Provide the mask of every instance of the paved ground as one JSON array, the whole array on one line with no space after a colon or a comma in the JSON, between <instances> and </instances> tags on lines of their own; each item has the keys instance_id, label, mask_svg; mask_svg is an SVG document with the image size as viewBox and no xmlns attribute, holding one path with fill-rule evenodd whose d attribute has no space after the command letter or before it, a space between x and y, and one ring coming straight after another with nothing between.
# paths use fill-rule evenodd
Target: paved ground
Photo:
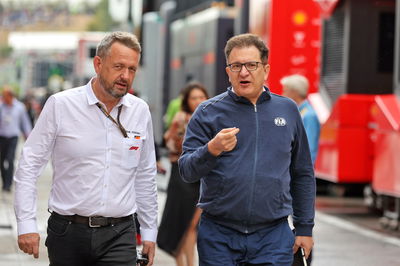
<instances>
[{"instance_id":1,"label":"paved ground","mask_svg":"<svg viewBox=\"0 0 400 266\"><path fill-rule=\"evenodd\" d=\"M351 223L338 218L317 211L315 233L314 266L376 266L380 265L391 266L400 265L400 259L399 255L400 247L400 242L399 238L387 236L370 230L364 229ZM0 194L0 266L41 266L48 265L46 249L43 244L45 237L46 225L46 221L48 217L47 208L47 200L50 188L51 172L50 167L47 167L38 182L38 190L39 194L38 205L38 223L41 236L40 259L35 259L19 251L16 242L16 232L15 219L12 204L12 194ZM156 257L155 266L171 266L175 265L173 259L159 249L156 252ZM158 176L160 213L161 215L166 196L164 191L168 180L166 176Z\"/></svg>"}]
</instances>

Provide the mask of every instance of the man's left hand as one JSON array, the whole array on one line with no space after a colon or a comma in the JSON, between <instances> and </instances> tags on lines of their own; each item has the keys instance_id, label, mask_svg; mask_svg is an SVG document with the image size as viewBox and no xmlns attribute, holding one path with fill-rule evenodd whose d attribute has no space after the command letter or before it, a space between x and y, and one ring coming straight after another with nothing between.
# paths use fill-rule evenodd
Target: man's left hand
<instances>
[{"instance_id":1,"label":"man's left hand","mask_svg":"<svg viewBox=\"0 0 400 266\"><path fill-rule=\"evenodd\" d=\"M306 259L308 258L310 254L314 244L313 238L309 236L296 236L295 241L295 243L293 247L293 254L294 252L294 255L301 246L304 250Z\"/></svg>"},{"instance_id":2,"label":"man's left hand","mask_svg":"<svg viewBox=\"0 0 400 266\"><path fill-rule=\"evenodd\" d=\"M149 266L153 265L155 253L155 247L156 243L155 242L147 241L143 241L143 243L142 254L146 254L148 257L149 262L148 262L147 266Z\"/></svg>"}]
</instances>

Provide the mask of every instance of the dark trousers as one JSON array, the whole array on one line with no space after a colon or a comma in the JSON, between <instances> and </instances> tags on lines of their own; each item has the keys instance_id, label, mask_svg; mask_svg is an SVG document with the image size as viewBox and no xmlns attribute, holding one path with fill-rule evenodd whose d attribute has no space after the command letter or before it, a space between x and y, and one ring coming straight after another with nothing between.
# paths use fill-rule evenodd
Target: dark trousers
<instances>
[{"instance_id":1,"label":"dark trousers","mask_svg":"<svg viewBox=\"0 0 400 266\"><path fill-rule=\"evenodd\" d=\"M47 236L45 244L47 246L50 266L128 266L132 266L136 265L136 232L134 220L124 221L117 224L103 227L92 228L85 224L73 223L60 217L55 215L51 215L48 221Z\"/></svg>"},{"instance_id":2,"label":"dark trousers","mask_svg":"<svg viewBox=\"0 0 400 266\"><path fill-rule=\"evenodd\" d=\"M14 165L15 153L18 140L17 136L13 137L0 137L0 167L3 185L3 190L8 190L8 192L11 188L14 170Z\"/></svg>"},{"instance_id":3,"label":"dark trousers","mask_svg":"<svg viewBox=\"0 0 400 266\"><path fill-rule=\"evenodd\" d=\"M249 266L253 265L264 266L288 266L292 265L293 257L293 252L294 236L286 220L259 230L253 233L245 234L224 226L218 224L203 215L202 216L199 227L197 244L199 257L199 266Z\"/></svg>"}]
</instances>

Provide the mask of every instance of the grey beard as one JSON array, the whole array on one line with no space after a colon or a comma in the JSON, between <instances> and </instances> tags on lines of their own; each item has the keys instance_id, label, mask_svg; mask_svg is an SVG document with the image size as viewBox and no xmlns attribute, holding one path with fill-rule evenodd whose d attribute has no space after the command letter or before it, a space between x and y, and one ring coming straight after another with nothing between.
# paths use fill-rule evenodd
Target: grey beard
<instances>
[{"instance_id":1,"label":"grey beard","mask_svg":"<svg viewBox=\"0 0 400 266\"><path fill-rule=\"evenodd\" d=\"M106 86L108 85L102 77L99 77L99 80L100 84L105 90L108 94L117 99L121 98L127 94L128 90L128 89L123 93L116 93L116 92L112 90L112 86Z\"/></svg>"},{"instance_id":2,"label":"grey beard","mask_svg":"<svg viewBox=\"0 0 400 266\"><path fill-rule=\"evenodd\" d=\"M125 93L116 93L116 92L111 89L113 88L106 88L106 90L109 94L115 98L119 99L120 98L121 98L127 94L127 90Z\"/></svg>"}]
</instances>

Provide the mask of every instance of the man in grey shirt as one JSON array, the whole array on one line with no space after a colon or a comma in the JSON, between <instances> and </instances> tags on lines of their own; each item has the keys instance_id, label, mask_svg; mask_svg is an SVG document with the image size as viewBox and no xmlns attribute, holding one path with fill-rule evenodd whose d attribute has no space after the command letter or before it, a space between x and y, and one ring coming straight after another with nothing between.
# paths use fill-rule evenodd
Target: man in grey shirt
<instances>
[{"instance_id":1,"label":"man in grey shirt","mask_svg":"<svg viewBox=\"0 0 400 266\"><path fill-rule=\"evenodd\" d=\"M19 136L23 133L26 139L32 129L32 126L26 111L25 105L16 99L13 92L9 87L5 87L2 93L3 101L0 105L0 166L3 185L3 191L10 192L11 190L14 167L15 152Z\"/></svg>"}]
</instances>

